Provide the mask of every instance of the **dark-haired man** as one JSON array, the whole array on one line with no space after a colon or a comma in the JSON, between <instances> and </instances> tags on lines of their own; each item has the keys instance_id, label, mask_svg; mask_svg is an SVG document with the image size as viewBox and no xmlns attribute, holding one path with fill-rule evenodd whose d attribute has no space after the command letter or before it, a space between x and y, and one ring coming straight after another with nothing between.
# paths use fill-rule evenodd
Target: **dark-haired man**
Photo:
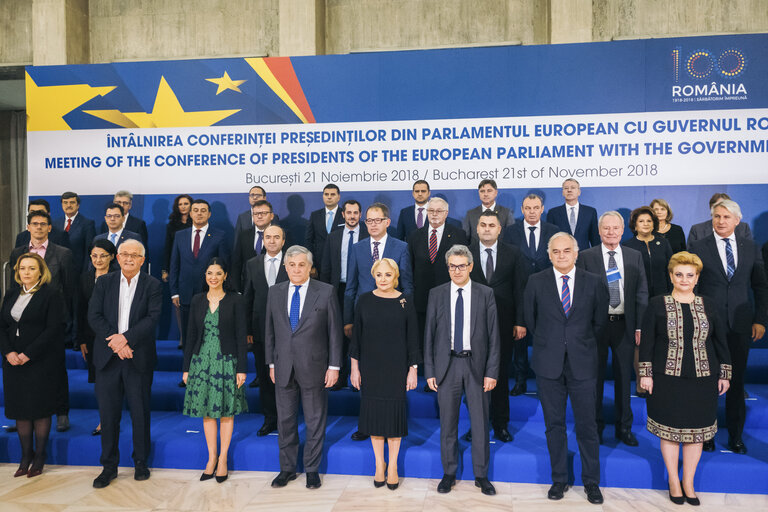
<instances>
[{"instance_id":1,"label":"dark-haired man","mask_svg":"<svg viewBox=\"0 0 768 512\"><path fill-rule=\"evenodd\" d=\"M305 235L305 242L304 246L309 249L313 256L314 266L319 271L322 266L322 257L325 243L329 233L343 228L344 222L341 208L339 208L340 195L340 191L338 186L334 184L328 184L324 187L322 197L325 207L314 211L310 215Z\"/></svg>"},{"instance_id":2,"label":"dark-haired man","mask_svg":"<svg viewBox=\"0 0 768 512\"><path fill-rule=\"evenodd\" d=\"M399 239L407 242L409 237L412 232L425 226L427 222L427 204L430 198L430 187L428 182L424 180L417 180L412 187L412 194L415 204L404 208L400 210L396 231L396 235Z\"/></svg>"},{"instance_id":3,"label":"dark-haired man","mask_svg":"<svg viewBox=\"0 0 768 512\"><path fill-rule=\"evenodd\" d=\"M69 248L69 237L68 233L62 230L55 225L52 225L52 229L48 235L48 238L51 242L61 246ZM35 199L29 201L27 213L30 213L34 211L42 211L46 213L50 216L51 213L48 201L44 199ZM30 232L26 229L17 234L15 241L14 247L28 245L30 242Z\"/></svg>"},{"instance_id":4,"label":"dark-haired man","mask_svg":"<svg viewBox=\"0 0 768 512\"><path fill-rule=\"evenodd\" d=\"M89 249L95 235L95 222L79 212L81 201L80 196L74 192L64 192L61 197L61 206L64 214L64 218L59 220L59 224L68 235L69 239L69 247L73 255L73 262L76 275L80 275L89 260Z\"/></svg>"},{"instance_id":5,"label":"dark-haired man","mask_svg":"<svg viewBox=\"0 0 768 512\"><path fill-rule=\"evenodd\" d=\"M469 240L474 240L477 238L476 227L481 213L488 210L494 211L497 215L503 231L507 227L513 225L515 221L509 209L496 203L498 192L498 188L494 179L484 179L479 183L478 192L481 204L467 212L462 224L464 230Z\"/></svg>"},{"instance_id":6,"label":"dark-haired man","mask_svg":"<svg viewBox=\"0 0 768 512\"><path fill-rule=\"evenodd\" d=\"M266 228L272 224L274 216L272 204L265 200L257 200L253 205L251 209L252 225L240 233L234 247L231 270L229 274L229 280L234 289L238 291L242 291L245 280L245 264L252 258L264 253L265 248L264 241L264 235Z\"/></svg>"}]
</instances>

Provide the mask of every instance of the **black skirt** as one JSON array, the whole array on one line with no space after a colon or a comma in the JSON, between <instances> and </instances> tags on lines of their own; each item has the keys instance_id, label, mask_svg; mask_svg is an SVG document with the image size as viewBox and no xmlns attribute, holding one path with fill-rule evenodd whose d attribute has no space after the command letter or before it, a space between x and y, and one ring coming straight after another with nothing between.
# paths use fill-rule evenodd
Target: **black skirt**
<instances>
[{"instance_id":1,"label":"black skirt","mask_svg":"<svg viewBox=\"0 0 768 512\"><path fill-rule=\"evenodd\" d=\"M662 439L679 443L699 443L713 439L717 430L718 384L718 377L688 378L656 374L653 378L653 393L647 398L647 409L648 413L647 426L648 431Z\"/></svg>"}]
</instances>

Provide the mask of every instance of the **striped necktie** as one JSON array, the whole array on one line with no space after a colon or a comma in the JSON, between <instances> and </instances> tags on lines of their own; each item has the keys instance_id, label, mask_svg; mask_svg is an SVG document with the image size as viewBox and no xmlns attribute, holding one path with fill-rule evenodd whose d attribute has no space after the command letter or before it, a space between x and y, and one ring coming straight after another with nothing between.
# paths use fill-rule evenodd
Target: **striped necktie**
<instances>
[{"instance_id":1,"label":"striped necktie","mask_svg":"<svg viewBox=\"0 0 768 512\"><path fill-rule=\"evenodd\" d=\"M725 250L726 256L727 270L726 274L729 281L731 280L735 272L735 261L733 251L730 242L729 238L724 238L722 239L725 243Z\"/></svg>"},{"instance_id":2,"label":"striped necktie","mask_svg":"<svg viewBox=\"0 0 768 512\"><path fill-rule=\"evenodd\" d=\"M568 283L569 277L570 276L564 275L562 276L563 282L561 292L561 301L564 313L567 318L571 309L570 291Z\"/></svg>"}]
</instances>

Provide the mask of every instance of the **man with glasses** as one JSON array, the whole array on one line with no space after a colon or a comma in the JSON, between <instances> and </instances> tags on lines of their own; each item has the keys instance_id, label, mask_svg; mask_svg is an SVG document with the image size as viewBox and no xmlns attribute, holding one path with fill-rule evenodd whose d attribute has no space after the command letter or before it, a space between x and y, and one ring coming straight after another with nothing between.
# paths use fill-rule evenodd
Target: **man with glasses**
<instances>
[{"instance_id":1,"label":"man with glasses","mask_svg":"<svg viewBox=\"0 0 768 512\"><path fill-rule=\"evenodd\" d=\"M235 244L232 259L231 271L229 277L230 283L236 291L242 291L245 280L245 264L252 258L264 253L265 249L264 238L264 234L267 227L272 225L274 216L272 204L265 200L258 200L253 205L251 209L252 225L239 234L239 238Z\"/></svg>"},{"instance_id":2,"label":"man with glasses","mask_svg":"<svg viewBox=\"0 0 768 512\"><path fill-rule=\"evenodd\" d=\"M328 234L333 231L343 229L344 221L341 208L339 208L340 195L340 191L338 186L334 184L327 184L323 190L323 196L324 208L313 211L310 215L305 234L305 241L304 245L313 255L315 268L319 271L322 266L322 258L324 247Z\"/></svg>"},{"instance_id":3,"label":"man with glasses","mask_svg":"<svg viewBox=\"0 0 768 512\"><path fill-rule=\"evenodd\" d=\"M121 206L124 217L122 228L134 233L138 234L140 240L146 248L148 240L148 233L145 221L138 217L129 213L132 207L132 193L126 190L122 190L115 193L113 200L113 204L117 204ZM106 232L108 228L108 224L106 222L101 225L100 233Z\"/></svg>"},{"instance_id":4,"label":"man with glasses","mask_svg":"<svg viewBox=\"0 0 768 512\"><path fill-rule=\"evenodd\" d=\"M248 199L249 203L249 208L238 215L235 226L235 238L233 247L236 247L239 237L242 233L255 225L255 222L252 216L252 211L253 207L257 201L263 201L267 200L266 192L263 187L257 185L252 187L249 191ZM278 224L279 218L277 214L274 214L272 221L273 224Z\"/></svg>"},{"instance_id":5,"label":"man with glasses","mask_svg":"<svg viewBox=\"0 0 768 512\"><path fill-rule=\"evenodd\" d=\"M69 234L54 224L48 236L48 238L51 242L64 247L70 248L69 241ZM34 199L29 201L28 206L28 213L35 211L43 211L51 216L50 205L46 199ZM24 246L30 244L30 232L26 229L17 234L14 247ZM90 239L87 241L90 243Z\"/></svg>"},{"instance_id":6,"label":"man with glasses","mask_svg":"<svg viewBox=\"0 0 768 512\"><path fill-rule=\"evenodd\" d=\"M139 234L125 228L123 207L119 204L115 203L111 203L106 207L104 223L107 227L105 232L95 236L93 240L105 239L109 241L118 249L123 242L129 239L142 241Z\"/></svg>"},{"instance_id":7,"label":"man with glasses","mask_svg":"<svg viewBox=\"0 0 768 512\"><path fill-rule=\"evenodd\" d=\"M485 495L493 495L497 492L487 477L490 456L489 443L489 395L496 385L499 367L500 343L496 304L493 290L470 279L474 261L471 251L465 245L455 245L446 252L445 257L451 281L436 287L430 291L426 318L424 364L427 383L437 394L440 417L441 458L444 474L437 488L438 493L448 493L455 484L458 465L458 426L462 395L466 396L472 434L471 441L471 455L476 485Z\"/></svg>"}]
</instances>

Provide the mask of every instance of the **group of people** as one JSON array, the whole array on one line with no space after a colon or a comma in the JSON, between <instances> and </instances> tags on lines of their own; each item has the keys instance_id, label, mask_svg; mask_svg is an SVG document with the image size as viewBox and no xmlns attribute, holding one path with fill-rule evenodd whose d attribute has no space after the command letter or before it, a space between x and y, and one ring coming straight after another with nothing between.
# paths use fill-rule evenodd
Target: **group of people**
<instances>
[{"instance_id":1,"label":"group of people","mask_svg":"<svg viewBox=\"0 0 768 512\"><path fill-rule=\"evenodd\" d=\"M209 221L212 211L207 201L180 194L175 200L166 233L162 272L179 319L184 360L180 385L185 387L184 414L202 418L209 457L200 480L226 481L234 416L245 411L246 352L254 352L264 422L257 436L278 431L281 470L271 485L281 488L296 477L299 450L298 407L301 400L306 430L303 464L308 488L321 487L319 474L327 417L327 392L350 385L360 391L360 419L353 440L370 439L375 457L374 486L397 489L400 440L408 433L406 393L416 388L419 374L426 379L425 391L437 393L443 475L437 492L450 493L458 469L459 409L464 396L472 425L463 438L470 440L475 483L485 495L496 494L488 474L490 429L501 443L514 441L509 429L509 397L527 392L529 341L533 347L531 362L544 415L553 482L547 497L560 500L568 487L565 411L568 396L573 405L585 493L592 504L604 501L599 486L599 445L604 441L603 388L609 351L615 380L615 437L627 446L637 446L630 403L632 374L636 376L635 392L648 398L647 429L660 438L672 502L698 503L692 481L702 450L714 450L718 394L725 393L729 449L744 454L744 376L750 343L765 334L768 288L763 261L737 203L721 193L710 200L712 219L692 227L687 242L665 199L632 210L628 224L634 236L624 239L625 220L616 210L603 213L579 202L580 184L570 178L563 183L564 204L550 209L544 221L544 199L533 193L523 198L521 222L496 201L498 190L494 180L483 180L477 188L481 205L468 211L461 223L450 218L448 201L432 195L426 180L413 184L414 204L402 209L394 229L387 204L342 200L338 186L330 184L323 189L323 207L311 213L303 242L286 248L286 234L260 186L249 190L249 209L238 216L233 247ZM20 234L11 257L16 285L5 295L0 316L0 338L7 417L15 419L23 454L16 476L41 474L53 414L60 430L68 428L68 394L63 349L74 340L87 361L99 404L103 470L93 485L105 488L117 475L119 423L124 396L132 413L135 479L148 479L150 399L157 327L162 303L162 283L146 273L147 224L130 213L133 196L121 190L107 207L100 235L78 211L81 198L70 191L61 196L64 219L53 224L47 201L30 201L27 231ZM677 463L683 443L682 481Z\"/></svg>"}]
</instances>

